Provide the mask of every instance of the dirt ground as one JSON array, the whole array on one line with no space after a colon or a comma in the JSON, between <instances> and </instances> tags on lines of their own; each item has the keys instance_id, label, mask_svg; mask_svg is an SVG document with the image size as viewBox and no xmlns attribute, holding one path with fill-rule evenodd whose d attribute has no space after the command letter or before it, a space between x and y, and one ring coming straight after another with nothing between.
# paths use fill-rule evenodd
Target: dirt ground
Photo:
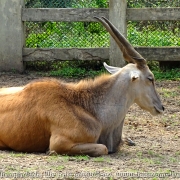
<instances>
[{"instance_id":1,"label":"dirt ground","mask_svg":"<svg viewBox=\"0 0 180 180\"><path fill-rule=\"evenodd\" d=\"M136 105L133 105L130 109L126 117L124 129L124 134L131 138L136 144L136 146L131 146L123 145L118 153L94 158L86 156L48 156L45 154L36 154L38 153L31 154L19 153L8 151L0 151L0 178L9 179L76 179L148 179L180 179L180 82L176 81L160 81L156 83L157 89L161 97L163 103L166 109L164 115L152 117L149 113L142 110ZM23 74L5 73L0 73L0 87L21 86L35 79L43 78L34 73ZM66 80L70 82L74 80Z\"/></svg>"}]
</instances>

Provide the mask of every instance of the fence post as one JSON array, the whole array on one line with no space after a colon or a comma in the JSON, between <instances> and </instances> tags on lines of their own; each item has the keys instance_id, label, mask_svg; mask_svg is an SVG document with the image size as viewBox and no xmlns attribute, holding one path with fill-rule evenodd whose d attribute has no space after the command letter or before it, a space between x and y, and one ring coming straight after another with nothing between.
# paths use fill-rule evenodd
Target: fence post
<instances>
[{"instance_id":1,"label":"fence post","mask_svg":"<svg viewBox=\"0 0 180 180\"><path fill-rule=\"evenodd\" d=\"M21 14L22 8L24 5L24 0L0 0L0 27L1 25L0 32L0 71L9 71L16 70L20 72L22 72L24 69L22 58L22 50L24 43L24 36L23 23L21 19Z\"/></svg>"},{"instance_id":2,"label":"fence post","mask_svg":"<svg viewBox=\"0 0 180 180\"><path fill-rule=\"evenodd\" d=\"M110 0L109 3L109 18L110 20L125 37L126 37L127 33L126 13L127 3L127 1L125 0ZM110 63L111 65L120 67L124 66L125 62L121 52L119 49L119 48L115 42L111 37L110 39L110 50L109 54L110 58Z\"/></svg>"}]
</instances>

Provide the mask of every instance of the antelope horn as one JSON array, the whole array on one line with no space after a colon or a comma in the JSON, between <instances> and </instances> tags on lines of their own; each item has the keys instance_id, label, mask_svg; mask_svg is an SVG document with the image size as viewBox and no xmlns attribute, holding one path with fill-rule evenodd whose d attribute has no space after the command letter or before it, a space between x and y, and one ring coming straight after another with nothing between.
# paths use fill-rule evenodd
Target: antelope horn
<instances>
[{"instance_id":1,"label":"antelope horn","mask_svg":"<svg viewBox=\"0 0 180 180\"><path fill-rule=\"evenodd\" d=\"M135 63L134 60L133 62L131 56L130 58L126 51L124 47L118 39L114 33L111 29L109 25L102 19L98 17L93 17L96 18L99 22L103 23L102 24L110 34L116 42L123 54L124 59L128 62L131 63Z\"/></svg>"},{"instance_id":2,"label":"antelope horn","mask_svg":"<svg viewBox=\"0 0 180 180\"><path fill-rule=\"evenodd\" d=\"M141 67L145 65L146 64L146 60L139 54L127 40L117 29L111 22L104 17L101 18L95 17L97 20L101 22L106 29L114 39L118 45L122 52L124 57L127 62L135 63L139 66Z\"/></svg>"}]
</instances>

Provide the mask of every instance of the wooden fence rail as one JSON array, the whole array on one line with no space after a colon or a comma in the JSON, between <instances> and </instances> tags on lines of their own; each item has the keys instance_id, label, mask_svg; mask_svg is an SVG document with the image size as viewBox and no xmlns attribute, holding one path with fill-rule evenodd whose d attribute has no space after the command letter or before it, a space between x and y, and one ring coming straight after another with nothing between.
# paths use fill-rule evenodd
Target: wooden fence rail
<instances>
[{"instance_id":1,"label":"wooden fence rail","mask_svg":"<svg viewBox=\"0 0 180 180\"><path fill-rule=\"evenodd\" d=\"M51 48L53 49L47 48L23 48L23 61L48 61L59 60L64 61L68 59L69 60L100 60L104 61L109 59L109 48L57 48ZM135 47L136 50L144 57L148 60L160 61L164 62L165 61L180 61L180 48L178 47ZM117 60L119 60L118 57Z\"/></svg>"},{"instance_id":2,"label":"wooden fence rail","mask_svg":"<svg viewBox=\"0 0 180 180\"><path fill-rule=\"evenodd\" d=\"M23 8L22 11L22 21L36 21L40 22L47 21L59 21L70 22L75 21L84 22L88 21L89 22L93 22L97 20L92 17L97 16L109 18L109 9L101 8L87 8L81 9L75 8L67 8L69 9L63 8ZM180 19L180 8L140 8L142 9L134 8L127 8L126 11L126 20L129 21L147 21L145 20L154 21L159 21L170 20L179 21Z\"/></svg>"}]
</instances>

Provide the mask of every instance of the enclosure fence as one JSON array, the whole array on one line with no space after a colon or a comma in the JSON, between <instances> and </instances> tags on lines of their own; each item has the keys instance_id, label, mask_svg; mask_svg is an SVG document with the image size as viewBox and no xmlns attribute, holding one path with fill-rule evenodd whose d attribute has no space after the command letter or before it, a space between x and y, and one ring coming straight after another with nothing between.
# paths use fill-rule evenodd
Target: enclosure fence
<instances>
[{"instance_id":1,"label":"enclosure fence","mask_svg":"<svg viewBox=\"0 0 180 180\"><path fill-rule=\"evenodd\" d=\"M12 0L1 0L0 5L0 16L2 12L0 23L3 25L0 30L1 40L0 44L2 48L0 48L0 70L7 70L16 69L23 72L25 62L39 61L70 60L105 60L110 59L111 65L122 66L124 63L121 53L115 43L99 22L95 21L94 16L103 16L109 19L128 39L132 45L136 47L136 50L144 56L147 60L168 61L180 61L180 0L130 0L85 0L18 0L15 2Z\"/></svg>"},{"instance_id":2,"label":"enclosure fence","mask_svg":"<svg viewBox=\"0 0 180 180\"><path fill-rule=\"evenodd\" d=\"M56 48L83 47L109 47L109 34L105 30L99 23L93 22L27 22L26 25L26 47L34 48L39 47L43 48L47 47L53 48L58 47ZM180 21L127 21L127 37L130 42L135 46L148 46L152 47L171 46L180 46ZM73 0L65 1L53 0L49 1L45 0L27 0L25 6L27 8L109 8L109 4L107 0L90 0L82 1ZM180 6L180 0L171 1L173 0L160 0L156 1L138 0L133 1L131 0L127 0L127 8L140 8L149 7L153 8L160 7L176 7Z\"/></svg>"}]
</instances>

